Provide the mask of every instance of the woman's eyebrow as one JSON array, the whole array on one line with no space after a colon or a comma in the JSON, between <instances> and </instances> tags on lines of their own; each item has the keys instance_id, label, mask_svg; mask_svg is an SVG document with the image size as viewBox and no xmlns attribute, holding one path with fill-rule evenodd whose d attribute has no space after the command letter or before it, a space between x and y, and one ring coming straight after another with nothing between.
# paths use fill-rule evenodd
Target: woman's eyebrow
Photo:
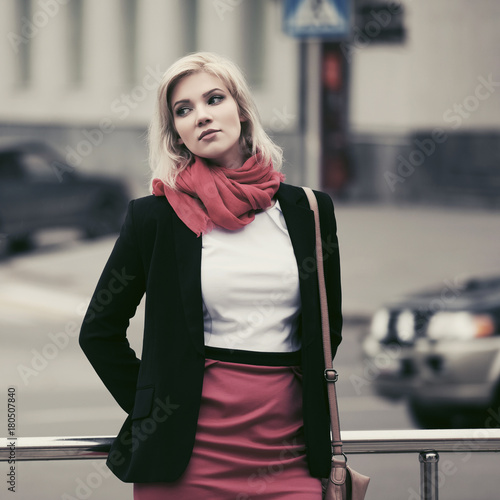
<instances>
[{"instance_id":1,"label":"woman's eyebrow","mask_svg":"<svg viewBox=\"0 0 500 500\"><path fill-rule=\"evenodd\" d=\"M191 101L188 99L184 99L182 100L176 101L173 106L174 109L178 104L188 103Z\"/></svg>"},{"instance_id":2,"label":"woman's eyebrow","mask_svg":"<svg viewBox=\"0 0 500 500\"><path fill-rule=\"evenodd\" d=\"M203 98L207 97L207 96L216 91L225 92L221 89L219 88L215 88L208 91L203 94L202 95ZM173 108L175 108L178 104L189 103L190 101L190 99L181 99L183 100L179 100L174 103Z\"/></svg>"},{"instance_id":3,"label":"woman's eyebrow","mask_svg":"<svg viewBox=\"0 0 500 500\"><path fill-rule=\"evenodd\" d=\"M219 88L215 88L213 89L208 91L203 94L202 93L202 97L206 97L210 94L216 91L225 92L221 89Z\"/></svg>"}]
</instances>

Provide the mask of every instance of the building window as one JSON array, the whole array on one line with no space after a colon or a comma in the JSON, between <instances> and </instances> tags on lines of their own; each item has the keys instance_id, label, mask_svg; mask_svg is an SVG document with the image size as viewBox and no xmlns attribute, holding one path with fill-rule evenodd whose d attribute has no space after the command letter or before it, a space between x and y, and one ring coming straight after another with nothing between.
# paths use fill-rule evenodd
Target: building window
<instances>
[{"instance_id":1,"label":"building window","mask_svg":"<svg viewBox=\"0 0 500 500\"><path fill-rule=\"evenodd\" d=\"M183 29L184 38L180 41L180 45L183 49L183 52L187 53L196 52L198 50L198 39L197 35L199 15L198 4L197 0L184 0L182 3L182 18L184 22Z\"/></svg>"},{"instance_id":2,"label":"building window","mask_svg":"<svg viewBox=\"0 0 500 500\"><path fill-rule=\"evenodd\" d=\"M405 41L406 33L404 22L404 7L401 3L378 0L357 0L356 7L355 26L360 30L358 36L363 37L363 43L402 43Z\"/></svg>"},{"instance_id":3,"label":"building window","mask_svg":"<svg viewBox=\"0 0 500 500\"><path fill-rule=\"evenodd\" d=\"M69 0L67 6L68 31L67 32L68 41L67 46L67 54L68 82L70 86L79 87L83 81L83 21L82 0Z\"/></svg>"},{"instance_id":4,"label":"building window","mask_svg":"<svg viewBox=\"0 0 500 500\"><path fill-rule=\"evenodd\" d=\"M254 0L251 2L245 2L241 4L243 17L241 21L243 41L243 45L242 64L246 74L249 84L253 87L257 88L262 86L264 79L264 58L266 43L266 23L265 18L266 0Z\"/></svg>"},{"instance_id":5,"label":"building window","mask_svg":"<svg viewBox=\"0 0 500 500\"><path fill-rule=\"evenodd\" d=\"M137 0L123 0L124 3L123 18L125 28L123 31L123 50L125 78L126 82L132 85L136 83L137 79L137 6Z\"/></svg>"},{"instance_id":6,"label":"building window","mask_svg":"<svg viewBox=\"0 0 500 500\"><path fill-rule=\"evenodd\" d=\"M20 86L25 87L29 86L31 79L31 68L32 48L31 41L33 36L30 36L29 27L31 24L32 13L31 0L19 0L16 2L17 10L16 16L17 22L17 27L16 32L22 34L22 42L18 46L18 79Z\"/></svg>"}]
</instances>

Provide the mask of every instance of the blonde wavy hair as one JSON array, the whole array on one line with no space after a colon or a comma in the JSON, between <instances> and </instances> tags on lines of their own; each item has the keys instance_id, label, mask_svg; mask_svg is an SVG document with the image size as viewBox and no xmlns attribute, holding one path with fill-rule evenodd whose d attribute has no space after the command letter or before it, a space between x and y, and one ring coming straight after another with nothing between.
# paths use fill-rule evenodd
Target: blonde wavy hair
<instances>
[{"instance_id":1,"label":"blonde wavy hair","mask_svg":"<svg viewBox=\"0 0 500 500\"><path fill-rule=\"evenodd\" d=\"M198 52L186 56L176 61L164 74L158 89L155 110L148 130L149 159L152 176L151 181L155 178L160 178L169 186L175 189L177 175L189 165L194 159L193 155L185 145L178 143L178 135L174 125L174 117L170 99L175 86L185 77L200 72L206 72L220 79L226 87L237 104L240 115L246 120L241 123L240 146L245 155L249 157L259 152L266 163L271 161L275 170L281 170L283 159L282 149L273 142L264 130L249 88L241 71L235 63L217 54L208 52Z\"/></svg>"}]
</instances>

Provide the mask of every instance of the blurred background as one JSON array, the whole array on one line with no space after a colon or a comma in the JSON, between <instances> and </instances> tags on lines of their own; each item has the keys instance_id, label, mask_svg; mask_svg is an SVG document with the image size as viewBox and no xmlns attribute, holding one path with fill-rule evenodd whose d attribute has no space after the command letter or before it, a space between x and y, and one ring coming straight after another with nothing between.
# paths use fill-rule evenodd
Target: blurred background
<instances>
[{"instance_id":1,"label":"blurred background","mask_svg":"<svg viewBox=\"0 0 500 500\"><path fill-rule=\"evenodd\" d=\"M250 83L266 130L284 150L286 182L321 189L332 195L336 209L341 256L345 326L337 361L342 429L407 429L421 427L496 427L500 422L500 69L500 1L489 0L1 0L0 13L0 371L3 388L15 387L18 395L18 436L115 435L125 416L102 385L78 347L77 336L90 297L115 240L128 199L149 194L146 134L161 75L175 59L194 51L215 51L239 63ZM19 498L128 498L132 492L99 467L100 461L19 465ZM491 498L486 473L498 467L496 461L453 455L454 473L446 475L445 488L451 498ZM387 458L400 472L398 485L376 479L367 498L409 498L418 488L417 458ZM143 312L141 307L130 326L130 342L140 355ZM380 477L388 462L356 457L362 471ZM480 487L465 474L466 467L481 479ZM8 428L1 418L0 437Z\"/></svg>"}]
</instances>

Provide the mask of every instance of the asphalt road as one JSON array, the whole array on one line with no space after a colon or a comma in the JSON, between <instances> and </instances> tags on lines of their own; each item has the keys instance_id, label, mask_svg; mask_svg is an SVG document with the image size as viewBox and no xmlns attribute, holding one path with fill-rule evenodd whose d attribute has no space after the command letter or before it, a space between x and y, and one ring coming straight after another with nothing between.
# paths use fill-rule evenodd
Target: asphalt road
<instances>
[{"instance_id":1,"label":"asphalt road","mask_svg":"<svg viewBox=\"0 0 500 500\"><path fill-rule=\"evenodd\" d=\"M41 251L13 258L10 262L0 264L0 332L2 343L0 366L3 396L0 400L0 436L6 436L6 395L8 387L15 387L17 398L17 436L57 436L116 435L125 415L109 395L79 349L77 335L85 307L114 240L110 238L91 243L74 242L70 237L44 241ZM366 331L366 323L347 319L343 343L338 354L336 367L340 375L338 389L342 428L348 430L393 429L412 429L413 425L402 402L388 402L372 394L373 368L361 359L360 340ZM0 498L13 498L21 500L90 499L132 499L132 485L122 484L109 473L101 460L18 463L17 493L9 496L6 481L1 481ZM500 457L494 454L474 455L461 453L441 457L440 498L459 500L490 500L498 498L497 470L500 465ZM419 464L417 455L368 455L350 457L350 465L373 477L367 500L417 499L419 488ZM140 352L143 312L141 308L131 324L129 337L133 347ZM1 463L0 469L3 479L7 471L7 464Z\"/></svg>"}]
</instances>

